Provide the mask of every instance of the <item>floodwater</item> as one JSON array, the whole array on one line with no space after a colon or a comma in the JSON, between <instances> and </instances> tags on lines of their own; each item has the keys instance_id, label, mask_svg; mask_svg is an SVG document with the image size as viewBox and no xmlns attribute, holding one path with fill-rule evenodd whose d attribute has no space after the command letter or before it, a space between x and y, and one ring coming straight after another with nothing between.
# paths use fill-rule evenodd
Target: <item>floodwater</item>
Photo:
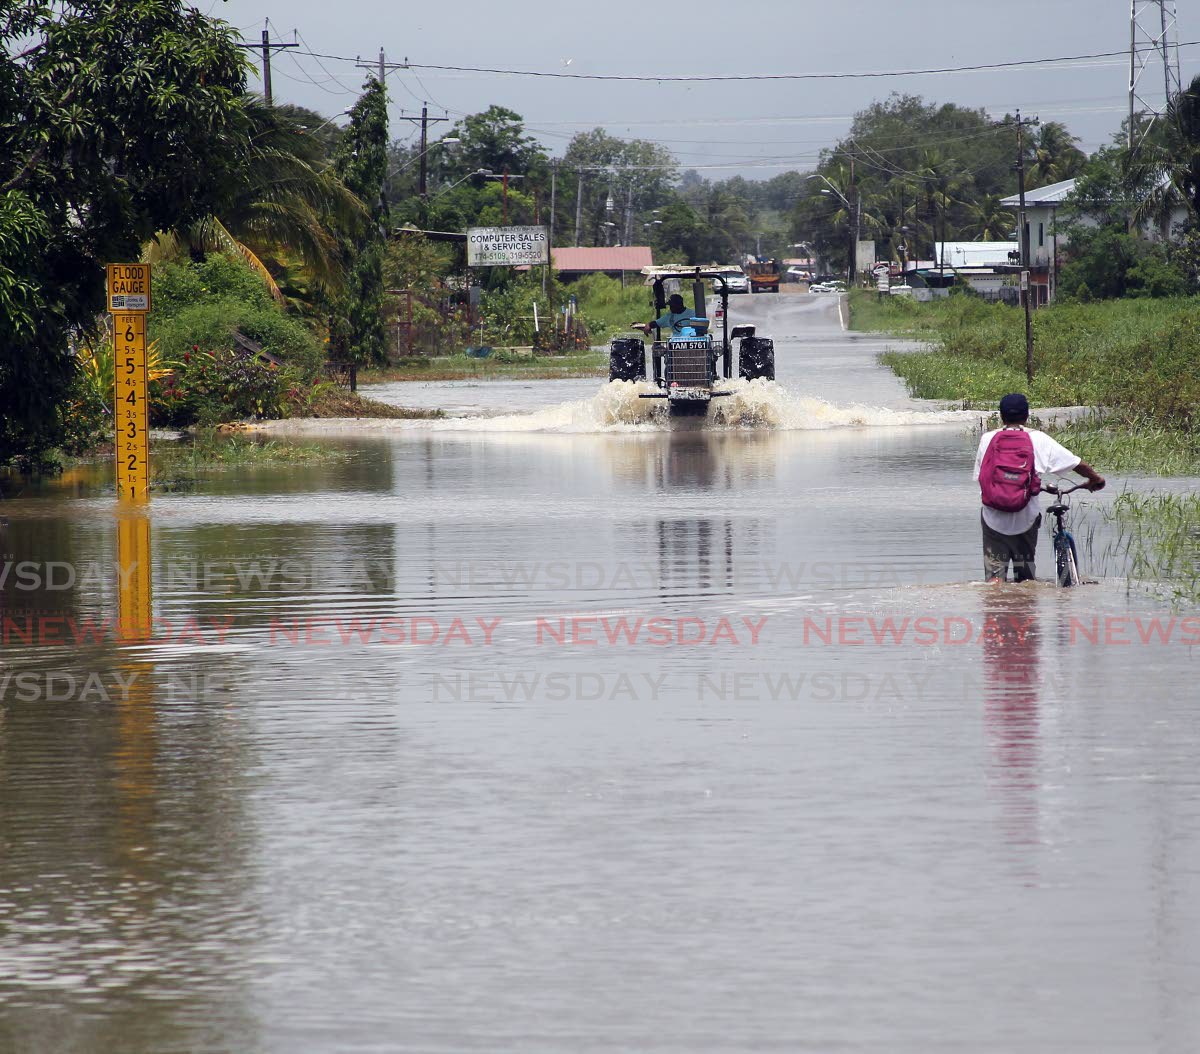
<instances>
[{"instance_id":1,"label":"floodwater","mask_svg":"<svg viewBox=\"0 0 1200 1054\"><path fill-rule=\"evenodd\" d=\"M971 415L913 402L874 360L880 342L841 333L835 299L746 296L733 309L776 336L781 391L741 392L724 426L670 428L630 395L593 381L392 387L384 396L474 415L329 434L346 452L339 463L236 470L155 497L148 531L118 524L102 472L34 487L5 484L0 681L0 1051L167 1052L1191 1051L1200 1048L1199 624L1130 589L1112 564L1099 507L1129 480L1076 505L1092 586L982 586ZM152 604L153 633L120 635L112 623ZM146 546L152 598L127 558Z\"/></svg>"}]
</instances>

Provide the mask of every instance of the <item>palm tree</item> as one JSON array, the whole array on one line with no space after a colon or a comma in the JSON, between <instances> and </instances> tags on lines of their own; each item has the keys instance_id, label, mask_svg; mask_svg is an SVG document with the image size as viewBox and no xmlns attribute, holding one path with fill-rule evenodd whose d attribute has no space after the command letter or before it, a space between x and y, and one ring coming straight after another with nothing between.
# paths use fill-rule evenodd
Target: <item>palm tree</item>
<instances>
[{"instance_id":1,"label":"palm tree","mask_svg":"<svg viewBox=\"0 0 1200 1054\"><path fill-rule=\"evenodd\" d=\"M1063 124L1051 121L1041 126L1029 142L1031 189L1070 179L1081 172L1087 161L1087 155L1075 145L1079 141L1077 137L1072 136Z\"/></svg>"},{"instance_id":2,"label":"palm tree","mask_svg":"<svg viewBox=\"0 0 1200 1054\"><path fill-rule=\"evenodd\" d=\"M308 132L287 108L273 108L254 98L245 103L250 124L242 167L235 182L228 189L220 215L210 215L191 226L160 234L148 249L147 258L166 258L186 252L197 256L212 251L232 252L244 258L263 278L280 301L284 298L263 258L283 252L296 255L316 283L332 290L342 285L344 265L335 232L361 230L368 217L367 208L346 187L327 158L324 139Z\"/></svg>"},{"instance_id":3,"label":"palm tree","mask_svg":"<svg viewBox=\"0 0 1200 1054\"><path fill-rule=\"evenodd\" d=\"M948 214L951 207L961 205L963 195L973 183L973 176L959 161L944 154L936 148L923 150L918 170L914 175L920 182L929 218L930 243L947 240ZM938 238L936 227L940 212L942 238Z\"/></svg>"},{"instance_id":4,"label":"palm tree","mask_svg":"<svg viewBox=\"0 0 1200 1054\"><path fill-rule=\"evenodd\" d=\"M1010 239L1015 228L1016 220L1012 212L1001 205L1001 196L992 194L985 194L977 201L966 206L971 221L962 231L982 241L1006 241Z\"/></svg>"}]
</instances>

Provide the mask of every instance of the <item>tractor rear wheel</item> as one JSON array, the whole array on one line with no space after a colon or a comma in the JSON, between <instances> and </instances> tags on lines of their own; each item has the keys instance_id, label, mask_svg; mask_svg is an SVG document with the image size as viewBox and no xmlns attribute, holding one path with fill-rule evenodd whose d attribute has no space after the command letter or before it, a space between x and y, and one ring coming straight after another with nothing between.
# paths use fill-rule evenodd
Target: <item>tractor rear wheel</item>
<instances>
[{"instance_id":1,"label":"tractor rear wheel","mask_svg":"<svg viewBox=\"0 0 1200 1054\"><path fill-rule=\"evenodd\" d=\"M610 363L609 380L633 381L644 380L646 376L646 365L645 346L642 340L637 338L617 338L610 342Z\"/></svg>"},{"instance_id":2,"label":"tractor rear wheel","mask_svg":"<svg viewBox=\"0 0 1200 1054\"><path fill-rule=\"evenodd\" d=\"M738 361L740 378L748 380L761 378L774 381L775 377L774 347L772 338L746 337L740 341Z\"/></svg>"}]
</instances>

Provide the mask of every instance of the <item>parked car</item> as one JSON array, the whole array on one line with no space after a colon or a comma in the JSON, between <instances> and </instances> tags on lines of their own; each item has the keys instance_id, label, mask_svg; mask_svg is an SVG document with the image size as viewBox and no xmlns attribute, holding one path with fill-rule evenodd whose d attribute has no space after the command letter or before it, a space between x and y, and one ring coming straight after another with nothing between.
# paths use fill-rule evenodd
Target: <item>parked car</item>
<instances>
[{"instance_id":1,"label":"parked car","mask_svg":"<svg viewBox=\"0 0 1200 1054\"><path fill-rule=\"evenodd\" d=\"M820 294L837 294L844 293L846 289L844 282L838 281L811 283L809 289L809 293Z\"/></svg>"}]
</instances>

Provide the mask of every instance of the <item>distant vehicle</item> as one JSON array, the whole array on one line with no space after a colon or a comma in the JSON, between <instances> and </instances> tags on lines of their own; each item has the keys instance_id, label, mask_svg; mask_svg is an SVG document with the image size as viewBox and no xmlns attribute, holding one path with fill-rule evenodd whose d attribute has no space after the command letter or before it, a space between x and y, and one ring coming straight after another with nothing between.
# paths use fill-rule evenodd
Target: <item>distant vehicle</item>
<instances>
[{"instance_id":1,"label":"distant vehicle","mask_svg":"<svg viewBox=\"0 0 1200 1054\"><path fill-rule=\"evenodd\" d=\"M751 285L749 279L741 268L722 268L719 273L724 278L726 291L731 294L751 293Z\"/></svg>"},{"instance_id":2,"label":"distant vehicle","mask_svg":"<svg viewBox=\"0 0 1200 1054\"><path fill-rule=\"evenodd\" d=\"M756 336L754 325L742 325L729 329L727 311L728 290L720 270L653 268L642 271L652 282L655 310L661 314L667 306L666 283L681 284L691 278L695 309L694 317L679 324L680 333L656 333L652 345L652 380L657 391L640 394L640 398L667 400L670 416L704 416L712 399L732 394L721 383L732 378L732 340L738 340L738 375L747 380L775 378L774 348L772 339ZM617 338L611 341L609 380L638 381L647 379L645 343L639 338ZM717 340L710 332L710 322L705 303L705 281L711 282L714 289L714 317L719 321L721 332ZM654 324L636 326L649 332Z\"/></svg>"},{"instance_id":3,"label":"distant vehicle","mask_svg":"<svg viewBox=\"0 0 1200 1054\"><path fill-rule=\"evenodd\" d=\"M845 283L840 281L821 282L810 284L809 289L809 293L820 294L838 294L846 292Z\"/></svg>"},{"instance_id":4,"label":"distant vehicle","mask_svg":"<svg viewBox=\"0 0 1200 1054\"><path fill-rule=\"evenodd\" d=\"M781 277L780 266L777 260L770 260L748 264L751 293L769 292L778 294Z\"/></svg>"}]
</instances>

